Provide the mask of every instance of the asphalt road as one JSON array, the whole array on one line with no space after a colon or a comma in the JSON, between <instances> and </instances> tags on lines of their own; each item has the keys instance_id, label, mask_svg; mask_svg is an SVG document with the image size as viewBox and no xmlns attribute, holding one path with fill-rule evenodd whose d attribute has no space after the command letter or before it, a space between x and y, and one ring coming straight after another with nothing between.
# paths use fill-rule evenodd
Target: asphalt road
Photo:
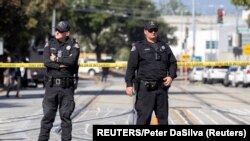
<instances>
[{"instance_id":1,"label":"asphalt road","mask_svg":"<svg viewBox=\"0 0 250 141\"><path fill-rule=\"evenodd\" d=\"M169 100L170 104L169 117L169 123L173 125L201 125L205 124L224 125L246 125L250 124L250 96L249 92L250 88L228 88L218 84L212 85L197 83L190 83L187 81L176 79L169 91ZM73 122L73 141L79 141L92 140L92 125L97 124L124 124L126 125L134 123L135 116L133 110L134 97L125 96L125 85L123 77L111 77L107 83L102 83L97 79L81 80L75 95L76 107L72 116ZM43 88L30 88L25 90L21 90L22 98L15 98L15 92L12 92L10 98L6 98L4 95L4 91L0 92L0 141L11 141L15 140L22 141L33 141L37 139L39 133L40 123L42 116L42 100L44 92ZM51 132L51 141L56 141L60 140L60 131L61 131L59 115L57 113L57 117Z\"/></svg>"}]
</instances>

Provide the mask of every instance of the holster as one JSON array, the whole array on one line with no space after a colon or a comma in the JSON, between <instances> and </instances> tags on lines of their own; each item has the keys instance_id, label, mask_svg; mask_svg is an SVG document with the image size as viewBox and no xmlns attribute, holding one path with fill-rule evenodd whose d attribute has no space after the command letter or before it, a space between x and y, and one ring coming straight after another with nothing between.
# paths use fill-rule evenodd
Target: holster
<instances>
[{"instance_id":1,"label":"holster","mask_svg":"<svg viewBox=\"0 0 250 141\"><path fill-rule=\"evenodd\" d=\"M51 88L53 85L53 77L51 76L49 76L45 78L45 83L47 80L47 82Z\"/></svg>"},{"instance_id":2,"label":"holster","mask_svg":"<svg viewBox=\"0 0 250 141\"><path fill-rule=\"evenodd\" d=\"M61 78L61 87L64 88L68 88L72 86L73 86L74 82L74 79L72 78L65 77L67 78Z\"/></svg>"},{"instance_id":3,"label":"holster","mask_svg":"<svg viewBox=\"0 0 250 141\"><path fill-rule=\"evenodd\" d=\"M75 77L73 81L74 87L74 89L77 89L78 83L78 79L80 78L76 77Z\"/></svg>"},{"instance_id":4,"label":"holster","mask_svg":"<svg viewBox=\"0 0 250 141\"><path fill-rule=\"evenodd\" d=\"M148 91L152 91L158 89L158 82L154 81L140 81L143 82Z\"/></svg>"},{"instance_id":5,"label":"holster","mask_svg":"<svg viewBox=\"0 0 250 141\"><path fill-rule=\"evenodd\" d=\"M153 81L141 80L140 82L144 84L148 91L154 91L152 90L162 89L166 90L169 89L170 86L165 86L163 81Z\"/></svg>"},{"instance_id":6,"label":"holster","mask_svg":"<svg viewBox=\"0 0 250 141\"><path fill-rule=\"evenodd\" d=\"M61 78L61 84L60 84L62 88L67 88L67 83L66 78Z\"/></svg>"}]
</instances>

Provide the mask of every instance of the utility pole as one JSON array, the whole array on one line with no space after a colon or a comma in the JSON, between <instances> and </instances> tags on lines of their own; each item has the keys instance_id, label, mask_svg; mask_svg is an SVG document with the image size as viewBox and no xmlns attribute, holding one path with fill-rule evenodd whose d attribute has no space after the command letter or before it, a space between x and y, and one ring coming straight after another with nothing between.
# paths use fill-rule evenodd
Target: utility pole
<instances>
[{"instance_id":1,"label":"utility pole","mask_svg":"<svg viewBox=\"0 0 250 141\"><path fill-rule=\"evenodd\" d=\"M214 46L213 41L214 41L213 38L213 17L212 19L213 15L212 13L210 20L210 34L209 49L210 52L209 53L208 61L212 61L214 56L213 55L213 44ZM209 6L211 11L213 11L214 5L210 4Z\"/></svg>"},{"instance_id":2,"label":"utility pole","mask_svg":"<svg viewBox=\"0 0 250 141\"><path fill-rule=\"evenodd\" d=\"M0 38L0 55L3 55L4 45L4 40L1 36Z\"/></svg>"},{"instance_id":3,"label":"utility pole","mask_svg":"<svg viewBox=\"0 0 250 141\"><path fill-rule=\"evenodd\" d=\"M235 33L233 37L233 48L234 46L233 51L235 58L235 60L240 60L240 57L242 53L241 42L241 34L239 32L239 28L238 30L239 25L238 20L239 22L239 15L238 6L236 6L236 20Z\"/></svg>"},{"instance_id":4,"label":"utility pole","mask_svg":"<svg viewBox=\"0 0 250 141\"><path fill-rule=\"evenodd\" d=\"M55 30L56 16L56 9L54 6L52 16L52 24L51 27L52 25L51 30L52 28L51 33L52 36L55 35Z\"/></svg>"},{"instance_id":5,"label":"utility pole","mask_svg":"<svg viewBox=\"0 0 250 141\"><path fill-rule=\"evenodd\" d=\"M196 35L196 26L195 21L196 23L195 18L195 0L192 0L192 23L193 37L193 48L192 57L192 61L196 60L195 59L195 49Z\"/></svg>"},{"instance_id":6,"label":"utility pole","mask_svg":"<svg viewBox=\"0 0 250 141\"><path fill-rule=\"evenodd\" d=\"M239 24L238 20L239 22L239 17L238 6L236 6L236 28L235 26L236 30L235 28L236 32L237 34L238 32L238 28Z\"/></svg>"}]
</instances>

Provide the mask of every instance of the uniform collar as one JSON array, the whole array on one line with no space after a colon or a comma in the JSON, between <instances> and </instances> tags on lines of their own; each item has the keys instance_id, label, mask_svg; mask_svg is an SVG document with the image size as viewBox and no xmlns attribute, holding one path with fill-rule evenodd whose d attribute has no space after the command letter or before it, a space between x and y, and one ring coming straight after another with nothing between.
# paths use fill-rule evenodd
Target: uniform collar
<instances>
[{"instance_id":1,"label":"uniform collar","mask_svg":"<svg viewBox=\"0 0 250 141\"><path fill-rule=\"evenodd\" d=\"M143 43L144 44L149 45L153 43L149 43L146 38L145 40L144 38ZM158 44L161 42L157 37L157 39L155 43Z\"/></svg>"},{"instance_id":2,"label":"uniform collar","mask_svg":"<svg viewBox=\"0 0 250 141\"><path fill-rule=\"evenodd\" d=\"M68 43L69 41L69 37L65 37L67 38L63 41L57 40L57 42L62 43Z\"/></svg>"}]
</instances>

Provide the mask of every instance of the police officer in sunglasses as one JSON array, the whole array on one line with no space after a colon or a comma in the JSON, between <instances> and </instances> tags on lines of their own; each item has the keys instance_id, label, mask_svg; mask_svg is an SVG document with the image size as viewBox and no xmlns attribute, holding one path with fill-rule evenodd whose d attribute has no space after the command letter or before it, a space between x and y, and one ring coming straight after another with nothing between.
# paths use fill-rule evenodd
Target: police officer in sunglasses
<instances>
[{"instance_id":1,"label":"police officer in sunglasses","mask_svg":"<svg viewBox=\"0 0 250 141\"><path fill-rule=\"evenodd\" d=\"M79 45L74 39L70 37L70 24L66 21L60 21L55 28L55 38L53 38L45 45L44 50L44 64L46 68L45 87L45 95L43 101L43 117L41 121L41 126L38 141L48 141L50 137L50 132L54 122L56 115L57 111L59 111L61 122L61 141L72 141L72 123L71 116L74 110L75 106L74 96L75 84L77 78L78 62L80 51Z\"/></svg>"},{"instance_id":2,"label":"police officer in sunglasses","mask_svg":"<svg viewBox=\"0 0 250 141\"><path fill-rule=\"evenodd\" d=\"M128 62L128 66L125 78L126 84L126 95L132 96L136 91L136 98L135 107L137 114L137 125L149 125L151 121L151 117L153 112L154 111L158 120L159 124L164 125L168 125L168 108L169 110L168 101L168 90L171 85L173 80L177 77L176 70L177 72L177 61L170 48L169 45L159 40L157 33L159 28L157 24L153 21L149 21L144 24L144 29L145 39L134 44L131 50Z\"/></svg>"}]
</instances>

